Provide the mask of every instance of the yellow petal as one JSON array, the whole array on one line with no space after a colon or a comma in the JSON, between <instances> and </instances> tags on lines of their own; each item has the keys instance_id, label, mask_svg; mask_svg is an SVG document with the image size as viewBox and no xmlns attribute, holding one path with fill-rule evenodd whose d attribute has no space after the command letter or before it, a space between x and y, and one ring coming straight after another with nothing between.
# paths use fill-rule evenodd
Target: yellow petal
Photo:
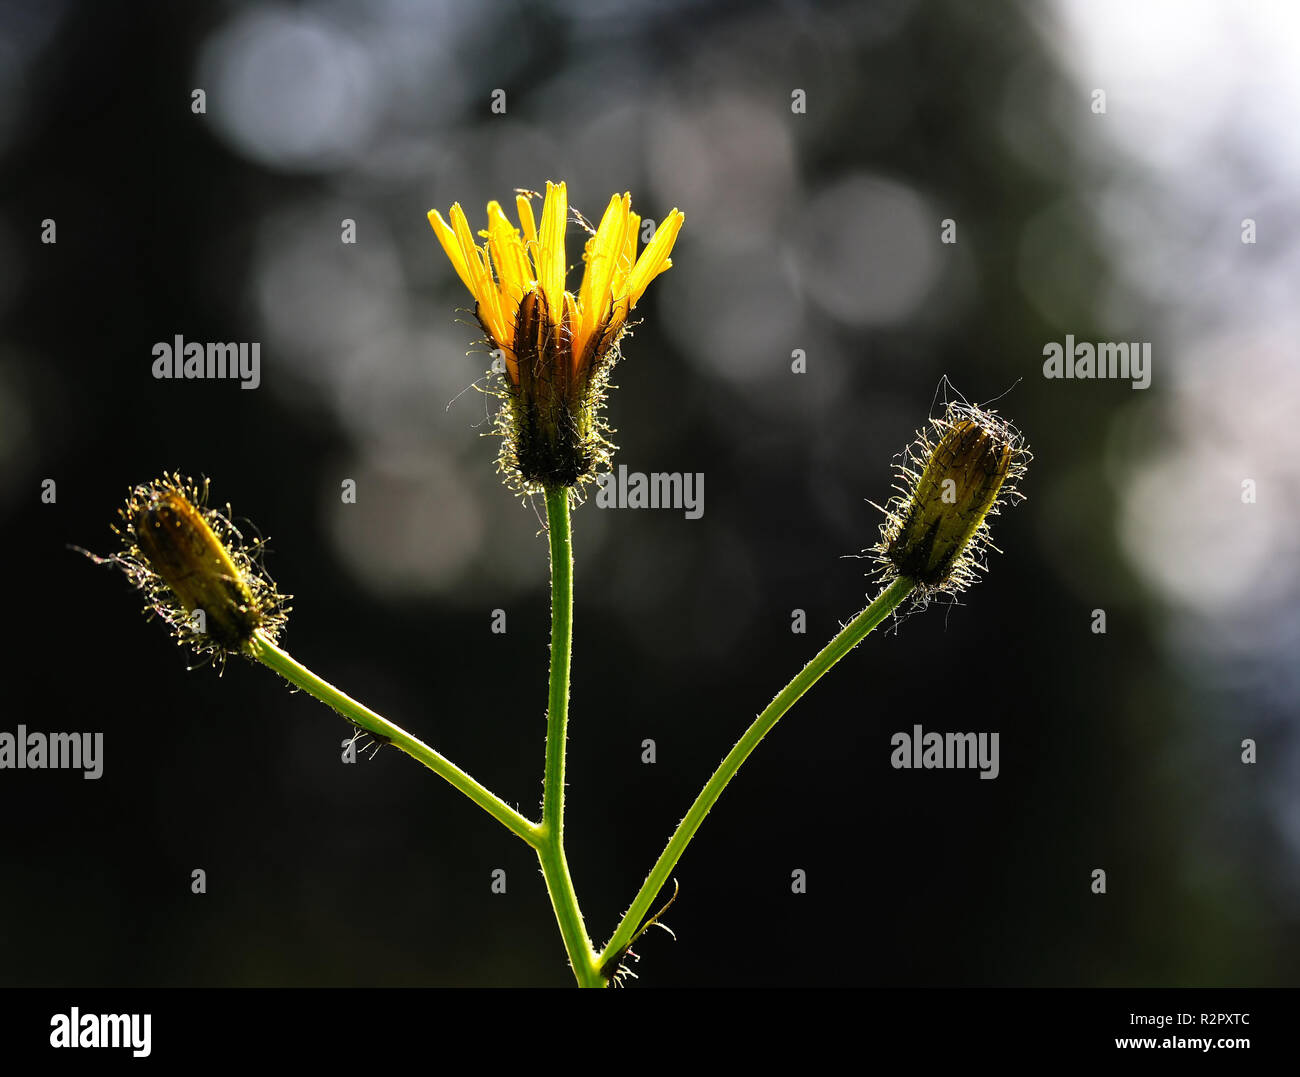
<instances>
[{"instance_id":1,"label":"yellow petal","mask_svg":"<svg viewBox=\"0 0 1300 1077\"><path fill-rule=\"evenodd\" d=\"M441 245L461 280L472 294L474 290L473 280L457 239L451 228L443 219L437 209L428 212L428 218Z\"/></svg>"},{"instance_id":2,"label":"yellow petal","mask_svg":"<svg viewBox=\"0 0 1300 1077\"><path fill-rule=\"evenodd\" d=\"M538 236L530 198L520 193L516 198L516 204L523 233L523 241L535 267L537 262ZM535 280L537 276L535 269L532 275Z\"/></svg>"},{"instance_id":3,"label":"yellow petal","mask_svg":"<svg viewBox=\"0 0 1300 1077\"><path fill-rule=\"evenodd\" d=\"M489 231L489 249L497 272L502 311L507 314L515 310L522 295L532 284L531 268L517 229L511 225L497 202L493 201L488 204Z\"/></svg>"},{"instance_id":4,"label":"yellow petal","mask_svg":"<svg viewBox=\"0 0 1300 1077\"><path fill-rule=\"evenodd\" d=\"M675 208L666 220L660 224L652 241L642 253L625 284L625 291L629 301L629 309L634 308L648 285L658 274L671 267L670 253L684 221L684 215Z\"/></svg>"},{"instance_id":5,"label":"yellow petal","mask_svg":"<svg viewBox=\"0 0 1300 1077\"><path fill-rule=\"evenodd\" d=\"M612 297L624 295L627 279L636 261L636 251L639 239L641 217L634 213L629 213L628 224L625 234L625 241L610 288Z\"/></svg>"},{"instance_id":6,"label":"yellow petal","mask_svg":"<svg viewBox=\"0 0 1300 1077\"><path fill-rule=\"evenodd\" d=\"M500 309L499 299L495 283L483 262L482 253L475 243L463 210L457 203L451 210L452 226L472 281L470 289L478 303L478 313L489 329L497 344L507 346L512 339Z\"/></svg>"},{"instance_id":7,"label":"yellow petal","mask_svg":"<svg viewBox=\"0 0 1300 1077\"><path fill-rule=\"evenodd\" d=\"M580 290L578 304L581 314L580 335L585 339L603 322L609 307L611 283L623 252L630 204L630 194L612 196L592 242L588 245L587 262Z\"/></svg>"},{"instance_id":8,"label":"yellow petal","mask_svg":"<svg viewBox=\"0 0 1300 1077\"><path fill-rule=\"evenodd\" d=\"M565 254L565 234L567 223L567 191L564 181L557 185L548 181L537 250L534 257L537 270L537 278L553 318L559 318L564 308Z\"/></svg>"}]
</instances>

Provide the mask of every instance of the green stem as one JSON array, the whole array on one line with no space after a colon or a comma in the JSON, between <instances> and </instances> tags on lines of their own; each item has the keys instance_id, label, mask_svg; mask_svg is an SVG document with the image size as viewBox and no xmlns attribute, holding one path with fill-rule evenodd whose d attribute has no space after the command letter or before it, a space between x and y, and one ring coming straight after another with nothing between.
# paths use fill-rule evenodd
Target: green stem
<instances>
[{"instance_id":1,"label":"green stem","mask_svg":"<svg viewBox=\"0 0 1300 1077\"><path fill-rule=\"evenodd\" d=\"M664 885L706 816L738 769L777 722L820 678L894 610L914 588L914 581L899 577L818 653L780 692L750 726L718 767L678 826L610 940L597 960L602 966L629 945L650 909L651 904Z\"/></svg>"},{"instance_id":2,"label":"green stem","mask_svg":"<svg viewBox=\"0 0 1300 1077\"><path fill-rule=\"evenodd\" d=\"M580 986L604 986L581 912L567 863L564 842L564 802L566 746L572 639L573 594L572 589L573 568L568 488L560 487L546 489L552 594L552 624L546 750L542 820L535 847L573 972Z\"/></svg>"},{"instance_id":3,"label":"green stem","mask_svg":"<svg viewBox=\"0 0 1300 1077\"><path fill-rule=\"evenodd\" d=\"M258 631L250 641L249 654L301 689L332 708L354 725L388 741L443 778L531 846L539 849L542 838L542 828L532 823L435 750L345 694L310 671Z\"/></svg>"}]
</instances>

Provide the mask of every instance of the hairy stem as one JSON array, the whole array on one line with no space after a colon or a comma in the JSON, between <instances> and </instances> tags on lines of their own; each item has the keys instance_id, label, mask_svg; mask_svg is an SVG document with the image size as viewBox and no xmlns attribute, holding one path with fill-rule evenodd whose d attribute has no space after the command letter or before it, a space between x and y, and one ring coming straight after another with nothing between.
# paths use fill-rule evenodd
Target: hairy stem
<instances>
[{"instance_id":1,"label":"hairy stem","mask_svg":"<svg viewBox=\"0 0 1300 1077\"><path fill-rule=\"evenodd\" d=\"M572 640L573 593L572 588L573 566L568 491L566 487L547 488L546 497L551 566L552 620L550 668L542 822L536 847L550 898L575 977L580 986L602 986L604 982L581 913L567 863L564 842L564 805L566 744Z\"/></svg>"},{"instance_id":2,"label":"hairy stem","mask_svg":"<svg viewBox=\"0 0 1300 1077\"><path fill-rule=\"evenodd\" d=\"M598 960L601 967L630 944L655 899L707 815L739 768L782 716L829 670L895 609L911 592L916 584L910 579L899 577L832 639L778 694L750 726L717 768L676 829Z\"/></svg>"},{"instance_id":3,"label":"hairy stem","mask_svg":"<svg viewBox=\"0 0 1300 1077\"><path fill-rule=\"evenodd\" d=\"M258 631L249 643L249 654L301 689L332 708L356 726L394 745L447 781L519 837L535 848L540 846L542 829L524 817L435 750L323 680Z\"/></svg>"}]
</instances>

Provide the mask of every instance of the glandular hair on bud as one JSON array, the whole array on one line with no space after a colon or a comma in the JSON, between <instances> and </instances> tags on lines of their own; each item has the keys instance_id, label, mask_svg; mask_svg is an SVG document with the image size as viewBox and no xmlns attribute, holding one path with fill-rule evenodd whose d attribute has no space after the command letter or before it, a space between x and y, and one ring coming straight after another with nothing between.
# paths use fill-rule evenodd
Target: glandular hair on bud
<instances>
[{"instance_id":1,"label":"glandular hair on bud","mask_svg":"<svg viewBox=\"0 0 1300 1077\"><path fill-rule=\"evenodd\" d=\"M123 551L112 558L147 597L147 613L161 617L172 629L179 642L220 658L249 650L254 634L259 632L274 642L288 614L287 597L280 594L259 563L261 543L247 544L226 515L206 506L208 483L197 484L176 474L134 488L120 514L122 520L114 529L123 541Z\"/></svg>"},{"instance_id":2,"label":"glandular hair on bud","mask_svg":"<svg viewBox=\"0 0 1300 1077\"><path fill-rule=\"evenodd\" d=\"M985 566L985 550L992 547L987 520L1004 504L1023 498L1016 486L1031 456L1012 424L993 413L967 404L951 403L940 418L932 419L933 439L923 431L905 455L895 496L889 503L876 552L877 561L887 578L905 577L915 581L922 595L964 590Z\"/></svg>"}]
</instances>

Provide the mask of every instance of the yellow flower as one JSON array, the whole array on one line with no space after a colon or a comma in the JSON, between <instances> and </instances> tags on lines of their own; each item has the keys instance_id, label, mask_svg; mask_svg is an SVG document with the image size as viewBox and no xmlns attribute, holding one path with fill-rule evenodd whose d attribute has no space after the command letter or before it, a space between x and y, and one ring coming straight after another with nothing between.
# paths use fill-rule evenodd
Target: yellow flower
<instances>
[{"instance_id":1,"label":"yellow flower","mask_svg":"<svg viewBox=\"0 0 1300 1077\"><path fill-rule=\"evenodd\" d=\"M503 461L527 484L572 486L593 475L598 464L607 462L608 447L597 411L618 344L629 317L652 280L672 265L670 254L685 217L675 208L656 230L652 241L637 255L641 218L630 210L630 194L613 195L597 228L585 245L583 279L576 295L566 289L565 234L569 216L566 186L548 181L539 230L528 193L517 194L516 203L521 229L511 224L496 201L487 203L488 229L479 232L478 245L459 202L451 207L449 225L435 209L427 217L454 268L474 298L476 317L504 362L510 406Z\"/></svg>"}]
</instances>

